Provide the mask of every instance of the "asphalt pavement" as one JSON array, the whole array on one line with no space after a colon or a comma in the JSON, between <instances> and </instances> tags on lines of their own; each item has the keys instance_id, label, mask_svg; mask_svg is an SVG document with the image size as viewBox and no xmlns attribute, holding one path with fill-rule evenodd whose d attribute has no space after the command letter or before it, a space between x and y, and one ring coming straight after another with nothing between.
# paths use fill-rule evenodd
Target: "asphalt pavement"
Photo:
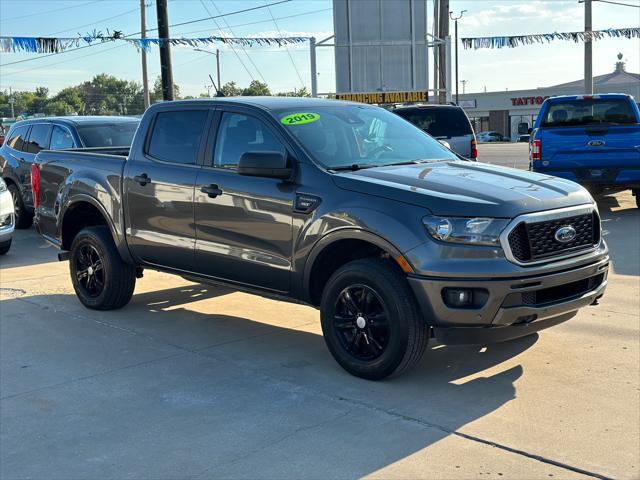
<instances>
[{"instance_id":1,"label":"asphalt pavement","mask_svg":"<svg viewBox=\"0 0 640 480\"><path fill-rule=\"evenodd\" d=\"M310 479L370 477L387 478L638 478L640 474L640 214L629 192L602 198L599 203L613 264L607 291L599 306L586 308L566 323L524 339L482 347L453 347L431 344L420 365L408 374L388 381L370 382L350 376L334 362L322 341L317 310L185 281L170 275L148 271L138 283L132 303L120 311L98 312L83 309L73 293L67 267L33 230L17 232L11 252L0 260L0 479L44 479L301 478ZM526 165L526 144L480 146L480 160L493 163Z\"/></svg>"}]
</instances>

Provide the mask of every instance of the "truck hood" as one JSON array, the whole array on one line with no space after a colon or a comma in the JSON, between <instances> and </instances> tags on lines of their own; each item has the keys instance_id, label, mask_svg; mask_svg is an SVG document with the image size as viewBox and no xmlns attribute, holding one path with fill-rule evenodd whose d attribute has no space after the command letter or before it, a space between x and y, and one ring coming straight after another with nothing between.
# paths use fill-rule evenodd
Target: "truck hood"
<instances>
[{"instance_id":1,"label":"truck hood","mask_svg":"<svg viewBox=\"0 0 640 480\"><path fill-rule=\"evenodd\" d=\"M424 207L436 215L449 216L481 216L505 218L512 218L520 214L584 204L593 203L592 197L585 189L573 182L555 177L509 168L480 163L463 161L443 161L418 164L370 168L334 174L333 178L337 186L342 189L385 198Z\"/></svg>"}]
</instances>

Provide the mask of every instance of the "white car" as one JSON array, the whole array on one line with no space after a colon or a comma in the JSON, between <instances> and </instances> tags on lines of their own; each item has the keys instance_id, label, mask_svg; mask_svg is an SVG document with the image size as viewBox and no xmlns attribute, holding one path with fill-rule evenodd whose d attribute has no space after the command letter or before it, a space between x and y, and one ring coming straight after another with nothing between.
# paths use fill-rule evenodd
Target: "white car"
<instances>
[{"instance_id":1,"label":"white car","mask_svg":"<svg viewBox=\"0 0 640 480\"><path fill-rule=\"evenodd\" d=\"M0 177L0 255L6 254L9 250L11 245L14 228L14 205L11 193L8 191L6 183Z\"/></svg>"}]
</instances>

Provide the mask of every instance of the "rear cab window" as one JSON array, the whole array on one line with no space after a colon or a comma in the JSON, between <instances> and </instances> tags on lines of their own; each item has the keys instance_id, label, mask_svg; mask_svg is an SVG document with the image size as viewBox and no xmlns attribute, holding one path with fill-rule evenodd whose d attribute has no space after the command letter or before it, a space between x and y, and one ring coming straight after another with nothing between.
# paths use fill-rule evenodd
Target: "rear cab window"
<instances>
[{"instance_id":1,"label":"rear cab window","mask_svg":"<svg viewBox=\"0 0 640 480\"><path fill-rule=\"evenodd\" d=\"M554 101L550 102L546 112L543 117L540 124L540 128L567 127L594 125L620 125L637 124L638 120L630 101L625 98L592 98L590 99L571 99Z\"/></svg>"},{"instance_id":2,"label":"rear cab window","mask_svg":"<svg viewBox=\"0 0 640 480\"><path fill-rule=\"evenodd\" d=\"M158 160L173 163L192 165L196 165L208 114L207 110L179 110L159 112L156 116L147 150L147 154Z\"/></svg>"},{"instance_id":3,"label":"rear cab window","mask_svg":"<svg viewBox=\"0 0 640 480\"><path fill-rule=\"evenodd\" d=\"M432 136L437 137L455 137L468 135L472 134L471 126L466 115L461 109L452 107L431 107L421 108L418 107L414 108L401 108L394 111L398 115L407 120Z\"/></svg>"}]
</instances>

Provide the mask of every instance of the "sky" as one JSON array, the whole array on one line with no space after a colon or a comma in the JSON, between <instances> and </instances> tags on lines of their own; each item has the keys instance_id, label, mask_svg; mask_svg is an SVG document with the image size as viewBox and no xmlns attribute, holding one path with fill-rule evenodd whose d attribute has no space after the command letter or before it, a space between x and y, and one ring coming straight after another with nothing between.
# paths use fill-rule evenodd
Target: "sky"
<instances>
[{"instance_id":1,"label":"sky","mask_svg":"<svg viewBox=\"0 0 640 480\"><path fill-rule=\"evenodd\" d=\"M580 79L583 75L583 43L557 41L549 44L494 50L464 50L460 44L459 79L466 80L466 92L516 90L548 86ZM104 32L118 30L126 35L140 32L139 0L0 0L0 36L75 36L96 30ZM46 57L42 54L22 53L0 53L0 89L31 90L44 85L53 93L67 86L77 84L103 72L130 80L141 81L140 55L132 45L117 42L97 45L77 51ZM450 8L456 13L467 10L459 23L459 37L527 34L584 30L584 6L576 0L450 0ZM333 34L332 0L292 0L275 6L171 28L170 37L219 35L226 36L313 36L320 40ZM247 86L252 79L265 81L274 92L310 87L309 48L304 46L237 48L222 45L208 49L220 48L221 82L234 81L241 86ZM215 75L215 56L185 47L173 47L172 52L174 79L184 96L206 92L210 74ZM169 25L264 5L275 0L169 0ZM617 54L622 52L629 72L640 72L640 39L605 39L594 42L593 54L594 76L613 72ZM593 1L593 29L636 27L640 25L640 8ZM333 92L335 88L333 49L318 48L318 92ZM154 48L148 56L149 76L151 85L160 72L158 48ZM156 8L153 0L145 0L147 4L147 28L156 28ZM616 0L620 2L640 6L640 0ZM428 0L430 18L434 1ZM158 36L155 31L147 36Z\"/></svg>"}]
</instances>

